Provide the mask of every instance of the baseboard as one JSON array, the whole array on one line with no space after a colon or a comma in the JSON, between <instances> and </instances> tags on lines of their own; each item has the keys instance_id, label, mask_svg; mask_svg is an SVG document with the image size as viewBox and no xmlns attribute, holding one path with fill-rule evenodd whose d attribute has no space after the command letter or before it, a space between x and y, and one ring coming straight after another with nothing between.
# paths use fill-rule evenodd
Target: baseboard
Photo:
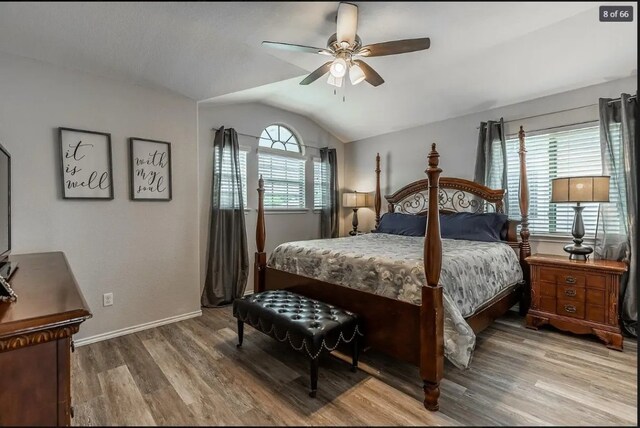
<instances>
[{"instance_id":1,"label":"baseboard","mask_svg":"<svg viewBox=\"0 0 640 428\"><path fill-rule=\"evenodd\" d=\"M170 317L125 328L92 336L74 341L74 345L77 347L130 334L144 330L149 329L168 324L200 316L202 315L202 310L192 312Z\"/></svg>"}]
</instances>

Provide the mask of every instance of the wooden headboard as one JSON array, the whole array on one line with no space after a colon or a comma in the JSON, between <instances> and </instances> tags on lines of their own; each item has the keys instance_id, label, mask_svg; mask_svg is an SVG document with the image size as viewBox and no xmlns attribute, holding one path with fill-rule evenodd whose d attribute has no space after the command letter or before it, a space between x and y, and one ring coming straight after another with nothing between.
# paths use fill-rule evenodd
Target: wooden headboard
<instances>
[{"instance_id":1,"label":"wooden headboard","mask_svg":"<svg viewBox=\"0 0 640 428\"><path fill-rule=\"evenodd\" d=\"M447 177L439 178L438 205L440 212L445 214L450 213L465 212L476 213L491 212L504 213L504 189L492 189L486 186L466 179ZM521 126L519 134L520 144L520 167L519 202L522 220L508 220L506 240L514 249L518 250L521 261L524 267L524 258L530 255L530 251L528 223L528 186L526 170L524 131ZM428 210L429 179L425 178L408 184L392 194L384 196L387 201L387 211L427 216ZM378 153L376 160L375 229L379 227L381 202L380 181L380 157ZM521 228L519 240L517 229L520 224Z\"/></svg>"},{"instance_id":2,"label":"wooden headboard","mask_svg":"<svg viewBox=\"0 0 640 428\"><path fill-rule=\"evenodd\" d=\"M438 206L441 213L446 214L463 212L476 213L493 212L504 213L504 199L505 189L492 189L483 185L466 179L447 177L441 177L439 181ZM429 183L428 179L423 179L408 184L392 194L384 196L388 203L386 211L425 216L428 212L428 193ZM506 241L517 243L517 228L519 221L509 220L507 226Z\"/></svg>"}]
</instances>

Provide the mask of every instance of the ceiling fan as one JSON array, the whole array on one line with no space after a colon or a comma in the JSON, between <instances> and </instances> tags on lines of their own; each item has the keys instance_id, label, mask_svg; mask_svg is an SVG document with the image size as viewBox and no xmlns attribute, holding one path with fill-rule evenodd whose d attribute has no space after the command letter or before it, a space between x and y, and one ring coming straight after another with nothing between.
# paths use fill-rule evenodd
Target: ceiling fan
<instances>
[{"instance_id":1,"label":"ceiling fan","mask_svg":"<svg viewBox=\"0 0 640 428\"><path fill-rule=\"evenodd\" d=\"M326 48L320 48L294 44L266 41L261 42L263 46L290 51L320 54L335 58L316 69L300 82L301 85L307 85L315 81L327 73L330 73L328 83L338 87L342 86L344 78L348 73L351 84L356 85L362 81L366 81L375 87L384 83L384 79L372 68L366 63L357 57L371 57L384 56L424 50L430 48L430 38L421 38L391 41L363 46L360 38L357 34L358 6L348 3L339 3L337 18L337 32L328 39Z\"/></svg>"}]
</instances>

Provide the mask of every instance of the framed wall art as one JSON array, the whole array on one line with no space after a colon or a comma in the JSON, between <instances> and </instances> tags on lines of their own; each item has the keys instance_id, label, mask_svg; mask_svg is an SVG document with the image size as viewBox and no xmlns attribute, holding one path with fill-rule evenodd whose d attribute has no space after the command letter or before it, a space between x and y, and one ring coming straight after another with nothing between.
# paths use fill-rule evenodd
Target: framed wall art
<instances>
[{"instance_id":1,"label":"framed wall art","mask_svg":"<svg viewBox=\"0 0 640 428\"><path fill-rule=\"evenodd\" d=\"M139 138L130 138L130 195L132 200L137 201L170 201L172 197L171 152L171 144L167 142L151 140Z\"/></svg>"},{"instance_id":2,"label":"framed wall art","mask_svg":"<svg viewBox=\"0 0 640 428\"><path fill-rule=\"evenodd\" d=\"M61 158L63 199L99 199L110 200L114 197L113 188L111 142L111 135L106 133L59 127L60 154Z\"/></svg>"}]
</instances>

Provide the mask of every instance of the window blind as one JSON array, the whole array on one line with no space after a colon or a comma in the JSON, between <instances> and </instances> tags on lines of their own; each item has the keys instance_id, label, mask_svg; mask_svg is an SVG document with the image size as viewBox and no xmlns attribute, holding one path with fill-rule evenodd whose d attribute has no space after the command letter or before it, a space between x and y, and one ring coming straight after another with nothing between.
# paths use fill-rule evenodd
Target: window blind
<instances>
[{"instance_id":1,"label":"window blind","mask_svg":"<svg viewBox=\"0 0 640 428\"><path fill-rule=\"evenodd\" d=\"M328 183L328 175L325 167L324 168L320 159L314 159L313 163L314 169L314 210L320 210L328 205L328 195L327 191Z\"/></svg>"},{"instance_id":2,"label":"window blind","mask_svg":"<svg viewBox=\"0 0 640 428\"><path fill-rule=\"evenodd\" d=\"M298 209L305 208L305 159L295 158L275 155L267 153L259 153L259 175L263 176L265 189L264 204L264 208L281 209Z\"/></svg>"},{"instance_id":3,"label":"window blind","mask_svg":"<svg viewBox=\"0 0 640 428\"><path fill-rule=\"evenodd\" d=\"M570 234L574 217L573 203L554 204L549 202L551 193L551 179L559 177L602 174L602 168L599 126L592 126L583 128L530 136L526 137L526 158L529 188L529 226L532 233L545 234ZM507 155L509 206L509 216L520 220L520 213L518 197L519 177L519 141L517 137L507 140ZM593 236L596 229L598 210L598 203L587 203L583 212L583 218L586 234ZM610 198L615 203L613 193Z\"/></svg>"},{"instance_id":4,"label":"window blind","mask_svg":"<svg viewBox=\"0 0 640 428\"><path fill-rule=\"evenodd\" d=\"M233 198L234 194L232 187L232 165L230 152L226 151L223 155L223 160L222 167L220 172L221 176L221 208L239 208L237 201ZM246 209L247 203L247 151L241 150L238 153L242 188L242 195L243 205ZM217 166L219 161L218 156L218 152L216 149L215 154L215 165Z\"/></svg>"}]
</instances>

